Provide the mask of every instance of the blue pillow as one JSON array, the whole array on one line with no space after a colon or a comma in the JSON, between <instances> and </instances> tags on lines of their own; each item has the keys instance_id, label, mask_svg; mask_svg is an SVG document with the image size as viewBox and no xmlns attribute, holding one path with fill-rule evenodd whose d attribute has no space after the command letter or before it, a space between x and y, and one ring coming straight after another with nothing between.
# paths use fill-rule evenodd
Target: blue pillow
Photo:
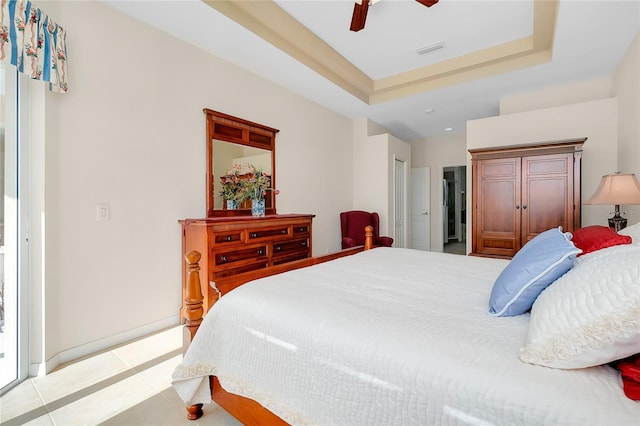
<instances>
[{"instance_id":1,"label":"blue pillow","mask_svg":"<svg viewBox=\"0 0 640 426\"><path fill-rule=\"evenodd\" d=\"M489 314L496 316L514 316L522 314L530 310L535 300L544 289L569 270L574 265L576 255L583 252L570 241L572 237L571 233L562 233L562 227L550 229L539 234L524 245L515 255L504 270L500 273L493 286L489 303Z\"/></svg>"}]
</instances>

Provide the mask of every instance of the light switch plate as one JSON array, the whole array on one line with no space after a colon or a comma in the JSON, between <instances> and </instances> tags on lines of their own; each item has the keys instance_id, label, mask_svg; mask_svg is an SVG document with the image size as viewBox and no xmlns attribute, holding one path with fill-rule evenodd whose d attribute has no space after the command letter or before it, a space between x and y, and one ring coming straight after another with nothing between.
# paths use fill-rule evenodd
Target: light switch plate
<instances>
[{"instance_id":1,"label":"light switch plate","mask_svg":"<svg viewBox=\"0 0 640 426\"><path fill-rule=\"evenodd\" d=\"M109 220L110 218L110 209L108 204L97 204L96 207L96 220L101 221Z\"/></svg>"}]
</instances>

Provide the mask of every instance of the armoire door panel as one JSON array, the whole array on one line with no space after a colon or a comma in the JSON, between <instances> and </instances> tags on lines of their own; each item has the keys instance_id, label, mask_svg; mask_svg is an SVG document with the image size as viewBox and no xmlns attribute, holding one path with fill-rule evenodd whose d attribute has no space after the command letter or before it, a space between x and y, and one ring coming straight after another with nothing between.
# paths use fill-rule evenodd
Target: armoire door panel
<instances>
[{"instance_id":1,"label":"armoire door panel","mask_svg":"<svg viewBox=\"0 0 640 426\"><path fill-rule=\"evenodd\" d=\"M557 175L559 174L566 175L568 172L569 165L567 161L567 155L563 154L559 155L541 156L524 157L525 165L522 172L526 172L528 176L537 175Z\"/></svg>"},{"instance_id":2,"label":"armoire door panel","mask_svg":"<svg viewBox=\"0 0 640 426\"><path fill-rule=\"evenodd\" d=\"M510 233L498 234L484 233L478 240L478 248L477 253L489 256L512 257L517 250L516 236Z\"/></svg>"},{"instance_id":3,"label":"armoire door panel","mask_svg":"<svg viewBox=\"0 0 640 426\"><path fill-rule=\"evenodd\" d=\"M558 178L554 179L538 179L529 181L526 190L528 199L523 199L523 207L526 206L522 211L522 241L525 243L540 233L558 226L562 226L564 231L569 229L569 222L571 215L566 213L570 210L569 205L570 202L572 207L572 198L567 196L568 191L566 178Z\"/></svg>"},{"instance_id":4,"label":"armoire door panel","mask_svg":"<svg viewBox=\"0 0 640 426\"><path fill-rule=\"evenodd\" d=\"M482 222L481 232L511 233L515 233L518 228L514 212L519 204L517 182L513 179L500 181L493 180L484 182L480 213ZM494 204L492 208L486 208L486 206Z\"/></svg>"},{"instance_id":5,"label":"armoire door panel","mask_svg":"<svg viewBox=\"0 0 640 426\"><path fill-rule=\"evenodd\" d=\"M518 168L518 164L510 159L500 159L502 160L488 161L482 165L481 176L485 179L492 178L507 177L511 178L515 176Z\"/></svg>"},{"instance_id":6,"label":"armoire door panel","mask_svg":"<svg viewBox=\"0 0 640 426\"><path fill-rule=\"evenodd\" d=\"M520 234L520 215L515 213L519 211L520 187L520 159L504 158L492 160L485 160L477 171L479 175L478 179L482 184L482 190L476 197L476 248L477 252L488 255L503 256L512 256L515 252L515 247L519 246Z\"/></svg>"},{"instance_id":7,"label":"armoire door panel","mask_svg":"<svg viewBox=\"0 0 640 426\"><path fill-rule=\"evenodd\" d=\"M572 229L573 203L573 156L569 154L555 154L557 155L522 157L522 205L521 240L523 245L540 233L552 228L562 226L564 231Z\"/></svg>"}]
</instances>

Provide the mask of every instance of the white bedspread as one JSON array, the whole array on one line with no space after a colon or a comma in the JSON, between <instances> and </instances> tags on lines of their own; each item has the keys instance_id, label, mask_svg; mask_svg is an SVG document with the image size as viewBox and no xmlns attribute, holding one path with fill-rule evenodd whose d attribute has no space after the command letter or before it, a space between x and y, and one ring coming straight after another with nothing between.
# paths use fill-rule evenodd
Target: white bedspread
<instances>
[{"instance_id":1,"label":"white bedspread","mask_svg":"<svg viewBox=\"0 0 640 426\"><path fill-rule=\"evenodd\" d=\"M210 402L207 375L217 375L224 389L256 400L291 424L336 425L419 425L454 424L546 425L640 425L640 404L625 397L617 371L605 366L579 370L559 370L525 364L517 357L527 335L529 316L495 317L488 314L488 300L492 284L508 261L392 248L378 248L359 254L246 284L223 297L206 316L196 337L174 375L174 387L186 403Z\"/></svg>"}]
</instances>

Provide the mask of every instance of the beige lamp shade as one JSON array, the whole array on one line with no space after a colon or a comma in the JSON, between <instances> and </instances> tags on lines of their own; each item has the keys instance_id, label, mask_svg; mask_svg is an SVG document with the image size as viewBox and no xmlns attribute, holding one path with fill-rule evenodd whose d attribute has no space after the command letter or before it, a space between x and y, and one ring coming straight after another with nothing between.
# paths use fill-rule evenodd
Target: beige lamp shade
<instances>
[{"instance_id":1,"label":"beige lamp shade","mask_svg":"<svg viewBox=\"0 0 640 426\"><path fill-rule=\"evenodd\" d=\"M589 199L585 201L585 204L610 204L617 205L640 204L640 183L632 172L627 174L617 173L603 176L595 193Z\"/></svg>"}]
</instances>

